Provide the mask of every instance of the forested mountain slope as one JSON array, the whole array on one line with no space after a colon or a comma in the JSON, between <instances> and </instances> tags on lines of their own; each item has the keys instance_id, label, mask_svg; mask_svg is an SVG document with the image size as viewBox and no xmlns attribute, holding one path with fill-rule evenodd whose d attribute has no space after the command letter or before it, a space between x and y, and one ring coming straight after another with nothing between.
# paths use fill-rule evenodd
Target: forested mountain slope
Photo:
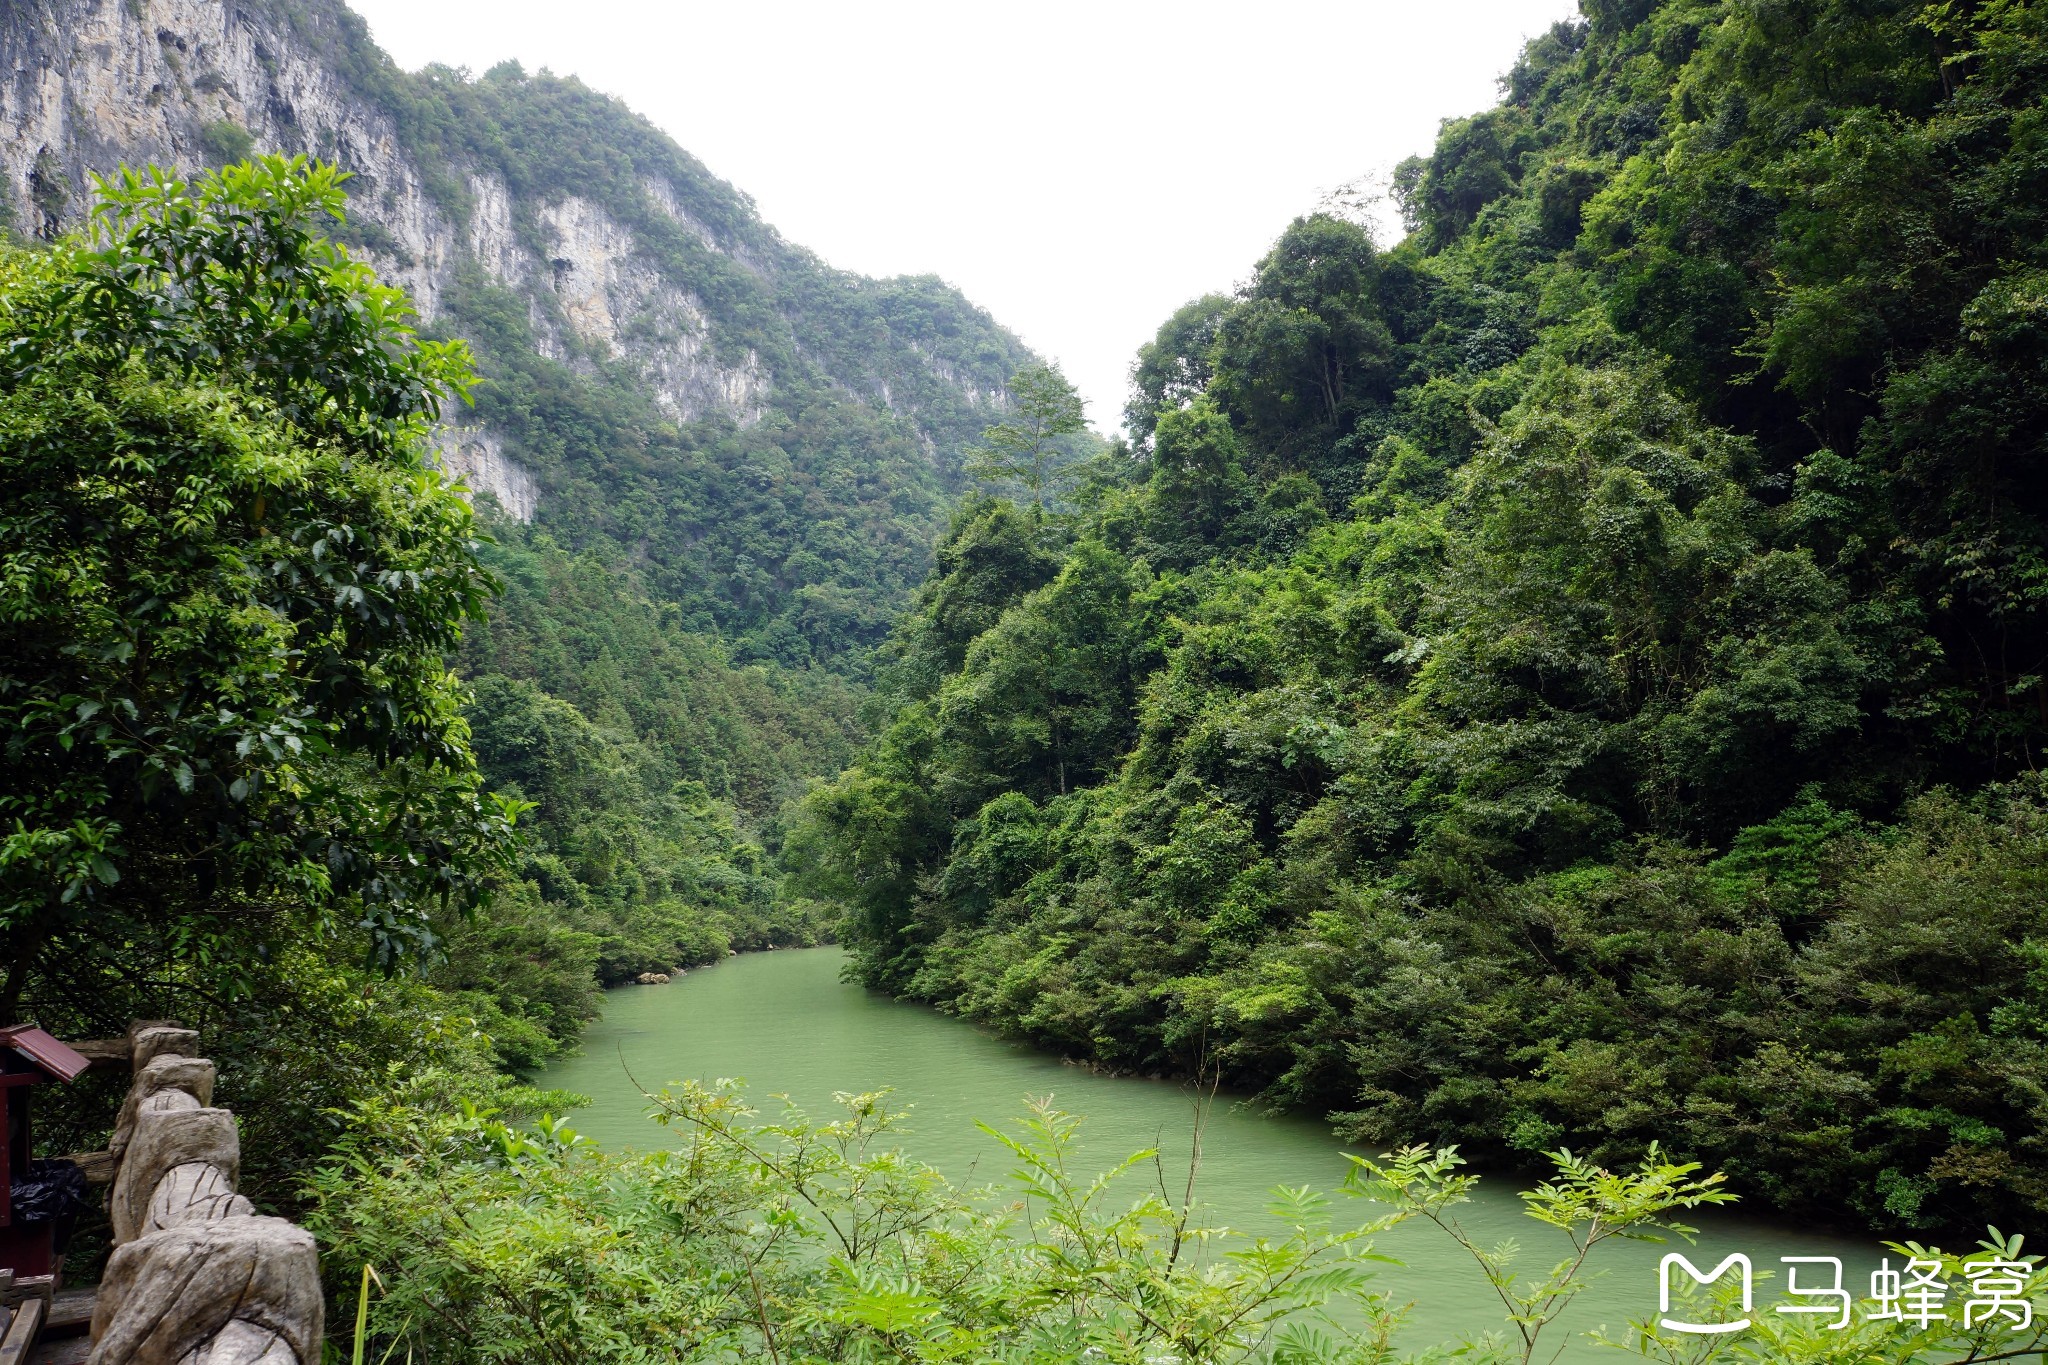
<instances>
[{"instance_id":1,"label":"forested mountain slope","mask_svg":"<svg viewBox=\"0 0 2048 1365\"><path fill-rule=\"evenodd\" d=\"M477 347L486 377L475 414L453 419L447 459L525 520L576 545L599 544L630 554L659 598L682 603L686 625L744 639L743 654L794 664L838 658L874 639L921 569L962 446L990 420L1024 348L950 288L929 277L875 281L833 270L762 223L749 201L630 110L572 81L501 66L479 78L442 68L400 73L338 0L35 0L0 14L0 204L18 231L46 236L83 215L89 174L147 162L189 170L254 151L300 152L351 172L351 222L341 234L411 295L427 328L464 335Z\"/></svg>"},{"instance_id":2,"label":"forested mountain slope","mask_svg":"<svg viewBox=\"0 0 2048 1365\"><path fill-rule=\"evenodd\" d=\"M2048 732L2048 239L2048 16L2023 4L1587 0L1586 14L1531 43L1492 109L1445 125L1434 152L1396 177L1411 235L1388 249L1327 215L1295 221L1237 295L1196 300L1168 321L1135 366L1130 459L1068 515L1046 518L997 500L963 507L897 644L894 721L854 768L812 796L788 850L798 883L850 903L865 980L1123 1068L1203 1072L1327 1114L1357 1142L1454 1141L1497 1161L1563 1145L1620 1160L1653 1142L1723 1168L1752 1201L1889 1228L1952 1225L2048 1207L2048 829L2037 769Z\"/></svg>"},{"instance_id":3,"label":"forested mountain slope","mask_svg":"<svg viewBox=\"0 0 2048 1365\"><path fill-rule=\"evenodd\" d=\"M349 219L331 230L411 296L426 335L467 339L483 377L472 409L455 408L437 439L443 464L499 509L485 557L505 586L488 622L467 632L460 661L479 698L471 713L479 759L500 790L539 801L528 862L491 924L448 925L456 950L442 983L470 991L508 1057L530 1061L592 1009L591 983L718 955L729 945L790 940L816 931L778 900L759 846L783 800L852 756L867 657L909 600L960 480L960 451L1003 407L1008 376L1029 356L1017 340L936 278L867 279L834 270L763 223L750 202L641 118L572 80L520 70L399 72L339 0L27 0L0 8L0 229L46 241L84 222L93 174L152 164L187 173L261 153L301 154L349 172ZM507 964L547 961L538 976Z\"/></svg>"}]
</instances>

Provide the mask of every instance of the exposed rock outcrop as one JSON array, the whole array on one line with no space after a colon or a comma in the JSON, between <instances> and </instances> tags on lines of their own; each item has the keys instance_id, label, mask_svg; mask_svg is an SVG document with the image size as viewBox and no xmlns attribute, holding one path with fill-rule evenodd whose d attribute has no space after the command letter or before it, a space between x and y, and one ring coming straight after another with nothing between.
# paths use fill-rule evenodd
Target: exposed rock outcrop
<instances>
[{"instance_id":1,"label":"exposed rock outcrop","mask_svg":"<svg viewBox=\"0 0 2048 1365\"><path fill-rule=\"evenodd\" d=\"M947 457L1003 403L1002 383L1026 352L977 310L936 280L871 281L833 271L759 221L748 201L678 150L626 150L640 172L605 189L527 185L483 155L438 141L416 145L395 109L425 80L393 70L339 0L9 0L0 7L0 220L24 234L49 237L81 220L92 174L149 162L190 171L256 150L331 160L352 175L350 241L392 282L409 290L426 325L444 320L461 290L480 283L522 296L536 351L589 374L602 364L634 371L671 421L760 422L784 387L824 386L902 414L934 458ZM531 519L547 497L547 470L530 466L502 432L445 432L438 441L443 467L518 519ZM772 357L759 343L777 336Z\"/></svg>"},{"instance_id":2,"label":"exposed rock outcrop","mask_svg":"<svg viewBox=\"0 0 2048 1365\"><path fill-rule=\"evenodd\" d=\"M474 494L489 494L506 514L521 522L531 521L537 509L541 490L532 474L505 453L502 440L486 428L475 426L442 426L436 433L437 460L448 477L459 480Z\"/></svg>"}]
</instances>

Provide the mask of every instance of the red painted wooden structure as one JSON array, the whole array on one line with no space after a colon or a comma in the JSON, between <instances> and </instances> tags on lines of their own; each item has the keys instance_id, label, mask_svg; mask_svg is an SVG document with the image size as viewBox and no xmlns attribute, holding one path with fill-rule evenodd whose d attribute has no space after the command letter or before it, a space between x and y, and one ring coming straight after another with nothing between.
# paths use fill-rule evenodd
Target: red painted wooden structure
<instances>
[{"instance_id":1,"label":"red painted wooden structure","mask_svg":"<svg viewBox=\"0 0 2048 1365\"><path fill-rule=\"evenodd\" d=\"M90 1060L45 1031L26 1025L0 1029L0 1130L5 1132L6 1160L0 1167L0 1269L12 1269L17 1276L47 1275L52 1272L54 1223L19 1223L13 1218L13 1184L27 1174L32 1155L32 1134L30 1118L30 1086L53 1080L68 1084L87 1069Z\"/></svg>"}]
</instances>

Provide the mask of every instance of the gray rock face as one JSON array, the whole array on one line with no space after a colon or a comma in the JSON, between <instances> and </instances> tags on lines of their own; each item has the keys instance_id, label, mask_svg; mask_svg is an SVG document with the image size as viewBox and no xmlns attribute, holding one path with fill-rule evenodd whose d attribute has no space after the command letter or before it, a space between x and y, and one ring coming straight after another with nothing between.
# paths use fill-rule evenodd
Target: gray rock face
<instances>
[{"instance_id":1,"label":"gray rock face","mask_svg":"<svg viewBox=\"0 0 2048 1365\"><path fill-rule=\"evenodd\" d=\"M378 262L385 277L411 291L426 322L435 318L457 240L455 226L426 192L417 161L403 153L395 120L361 99L264 6L241 0L9 0L0 16L0 198L16 226L45 237L79 220L92 175L149 162L190 172L217 161L238 128L254 150L304 154L335 162L356 173L355 211L378 224L396 243Z\"/></svg>"},{"instance_id":2,"label":"gray rock face","mask_svg":"<svg viewBox=\"0 0 2048 1365\"><path fill-rule=\"evenodd\" d=\"M474 495L489 494L506 514L522 522L531 521L539 505L539 485L530 472L505 453L502 440L482 426L455 427L444 425L436 431L437 459L442 470L462 483Z\"/></svg>"},{"instance_id":3,"label":"gray rock face","mask_svg":"<svg viewBox=\"0 0 2048 1365\"><path fill-rule=\"evenodd\" d=\"M274 0L7 0L0 4L0 214L20 232L47 237L80 221L92 174L150 162L189 172L248 150L310 155L350 171L352 240L386 279L409 290L425 324L437 321L466 280L524 296L535 350L584 373L624 365L673 421L759 422L786 376L745 340L763 325L786 327L787 344L776 366L909 417L930 451L951 444L1004 401L1001 388L1023 347L935 281L875 282L835 273L761 224L743 197L702 173L692 188L649 173L627 185L638 226L591 193L513 190L500 170L442 147L431 164L410 148L401 123L342 61L382 63L338 0L300 0L288 10ZM497 433L445 432L437 442L443 468L520 520L532 518L546 491ZM904 330L847 341L844 305L903 285L883 316L902 318ZM958 336L962 317L973 334L949 358L930 349L932 337ZM716 321L719 315L751 317L752 334ZM725 315L707 302L706 288L724 298ZM702 170L678 152L671 164ZM415 78L382 67L396 84ZM695 274L677 262L695 252Z\"/></svg>"}]
</instances>

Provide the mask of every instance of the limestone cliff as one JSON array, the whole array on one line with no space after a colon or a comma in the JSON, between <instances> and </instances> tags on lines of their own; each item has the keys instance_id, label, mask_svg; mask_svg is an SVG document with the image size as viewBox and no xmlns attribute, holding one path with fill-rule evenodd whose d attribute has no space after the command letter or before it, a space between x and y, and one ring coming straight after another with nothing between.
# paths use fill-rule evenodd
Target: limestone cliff
<instances>
[{"instance_id":1,"label":"limestone cliff","mask_svg":"<svg viewBox=\"0 0 2048 1365\"><path fill-rule=\"evenodd\" d=\"M956 452L1002 400L1002 383L1026 354L1015 339L937 280L872 281L833 271L762 224L749 202L643 121L577 85L506 70L475 79L453 71L397 72L339 0L5 0L0 5L0 218L20 235L50 237L81 218L92 173L148 161L189 171L254 151L305 153L352 172L350 242L414 297L424 325L474 335L458 300L516 298L526 315L520 344L578 374L631 375L672 423L757 424L788 394L835 393L901 417L943 478L951 477ZM534 515L552 479L569 476L488 423L443 435L444 462L524 521ZM576 136L561 133L563 110L581 124Z\"/></svg>"}]
</instances>

